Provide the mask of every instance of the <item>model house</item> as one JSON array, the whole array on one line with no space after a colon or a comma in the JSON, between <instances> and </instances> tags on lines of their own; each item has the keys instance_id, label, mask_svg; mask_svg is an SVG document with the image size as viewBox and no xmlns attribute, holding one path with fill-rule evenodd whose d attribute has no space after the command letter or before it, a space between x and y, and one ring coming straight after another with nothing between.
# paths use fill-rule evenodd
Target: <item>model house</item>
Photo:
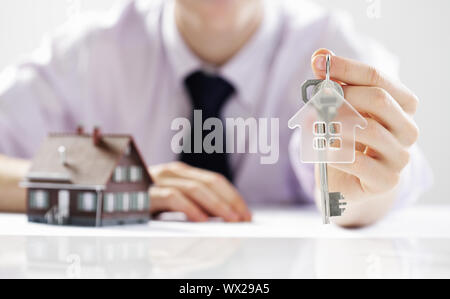
<instances>
[{"instance_id":1,"label":"model house","mask_svg":"<svg viewBox=\"0 0 450 299\"><path fill-rule=\"evenodd\" d=\"M301 138L300 142L301 146L300 154L302 163L353 163L355 159L355 139L356 129L363 129L367 127L367 121L351 104L346 101L342 95L332 88L325 87L316 93L289 121L288 127L292 129L299 127L301 130ZM326 119L327 115L332 115L332 118ZM326 115L322 115L324 111L327 111Z\"/></svg>"},{"instance_id":2,"label":"model house","mask_svg":"<svg viewBox=\"0 0 450 299\"><path fill-rule=\"evenodd\" d=\"M85 134L82 128L78 128L76 133L68 134L51 134L40 148L22 185L27 189L27 212L29 221L34 222L63 225L98 226L138 223L146 223L149 219L149 188L152 184L152 180L145 163L132 137L128 135L102 135L97 127L92 134Z\"/></svg>"}]
</instances>

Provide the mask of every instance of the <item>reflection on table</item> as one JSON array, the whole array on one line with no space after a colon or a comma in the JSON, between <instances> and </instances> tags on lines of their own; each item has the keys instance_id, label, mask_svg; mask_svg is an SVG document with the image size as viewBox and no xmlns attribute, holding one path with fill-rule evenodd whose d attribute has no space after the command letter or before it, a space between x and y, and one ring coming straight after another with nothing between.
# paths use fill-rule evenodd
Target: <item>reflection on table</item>
<instances>
[{"instance_id":1,"label":"reflection on table","mask_svg":"<svg viewBox=\"0 0 450 299\"><path fill-rule=\"evenodd\" d=\"M450 240L446 239L302 239L288 238L284 239L264 238L173 238L165 237L157 238L115 237L26 237L0 237L0 278L206 278L399 278L450 278Z\"/></svg>"}]
</instances>

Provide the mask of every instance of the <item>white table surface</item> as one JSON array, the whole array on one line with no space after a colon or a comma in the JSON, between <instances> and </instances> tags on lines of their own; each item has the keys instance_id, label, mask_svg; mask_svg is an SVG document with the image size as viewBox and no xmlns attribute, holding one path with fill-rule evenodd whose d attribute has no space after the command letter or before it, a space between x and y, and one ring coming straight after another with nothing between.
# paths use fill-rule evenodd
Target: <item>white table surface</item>
<instances>
[{"instance_id":1,"label":"white table surface","mask_svg":"<svg viewBox=\"0 0 450 299\"><path fill-rule=\"evenodd\" d=\"M152 221L147 225L138 225L95 228L50 226L43 224L28 223L25 215L15 214L0 214L0 236L69 236L152 237L246 237L291 238L353 238L370 237L381 238L385 237L418 238L450 238L450 206L434 205L423 205L413 207L392 213L382 221L368 228L350 230L340 228L334 225L323 225L320 216L315 207L264 207L254 208L254 220L250 223L225 223L218 221L213 221L206 223L189 223L181 221ZM176 218L176 215L169 215L169 218Z\"/></svg>"},{"instance_id":2,"label":"white table surface","mask_svg":"<svg viewBox=\"0 0 450 299\"><path fill-rule=\"evenodd\" d=\"M229 224L216 221L201 224L176 221L153 221L146 225L142 225L96 228L61 227L27 223L25 215L0 214L0 278L24 277L85 278L127 277L162 278L296 278L308 277L402 278L439 277L450 278L450 206L417 206L393 213L376 225L363 229L347 230L331 225L322 225L320 216L314 208L297 207L255 208L253 223Z\"/></svg>"}]
</instances>

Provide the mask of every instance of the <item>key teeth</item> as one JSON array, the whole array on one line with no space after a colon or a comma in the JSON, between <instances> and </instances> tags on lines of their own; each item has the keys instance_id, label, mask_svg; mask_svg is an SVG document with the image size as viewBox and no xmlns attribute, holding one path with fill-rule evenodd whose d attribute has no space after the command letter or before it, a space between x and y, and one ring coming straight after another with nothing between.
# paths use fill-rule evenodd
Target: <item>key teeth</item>
<instances>
[{"instance_id":1,"label":"key teeth","mask_svg":"<svg viewBox=\"0 0 450 299\"><path fill-rule=\"evenodd\" d=\"M337 193L331 193L329 194L330 214L331 217L337 217L342 216L342 215L345 210L345 208L344 208L347 204L344 200L344 196L339 192L335 192Z\"/></svg>"}]
</instances>

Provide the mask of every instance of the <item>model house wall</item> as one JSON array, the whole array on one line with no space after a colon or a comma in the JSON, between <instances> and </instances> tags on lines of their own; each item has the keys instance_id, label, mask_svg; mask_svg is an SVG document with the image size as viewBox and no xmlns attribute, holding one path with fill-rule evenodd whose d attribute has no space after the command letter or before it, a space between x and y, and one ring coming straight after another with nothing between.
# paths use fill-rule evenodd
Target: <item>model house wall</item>
<instances>
[{"instance_id":1,"label":"model house wall","mask_svg":"<svg viewBox=\"0 0 450 299\"><path fill-rule=\"evenodd\" d=\"M134 146L129 146L117 165L104 193L104 198L102 219L104 223L113 222L118 218L126 222L131 219L143 219L144 222L149 213L149 206L148 187L151 183L149 177L145 175L147 171L140 161L138 153Z\"/></svg>"}]
</instances>

